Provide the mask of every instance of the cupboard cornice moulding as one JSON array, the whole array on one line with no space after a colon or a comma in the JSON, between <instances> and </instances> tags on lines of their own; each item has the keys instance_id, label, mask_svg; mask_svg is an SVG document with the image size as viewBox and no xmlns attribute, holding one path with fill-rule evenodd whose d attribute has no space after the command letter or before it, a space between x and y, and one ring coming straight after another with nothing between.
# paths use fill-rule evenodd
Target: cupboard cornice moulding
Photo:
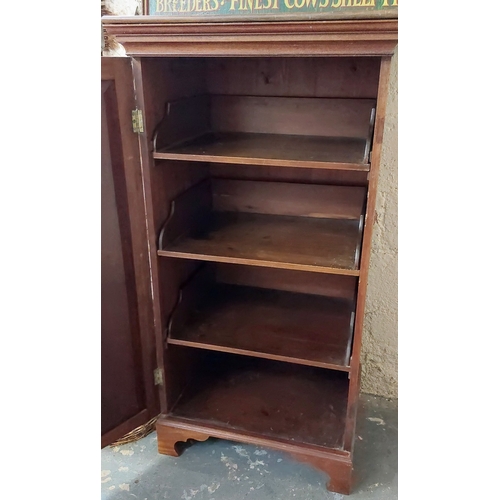
<instances>
[{"instance_id":1,"label":"cupboard cornice moulding","mask_svg":"<svg viewBox=\"0 0 500 500\"><path fill-rule=\"evenodd\" d=\"M318 21L240 22L209 23L175 22L148 16L118 17L105 15L102 20L106 34L113 36L125 49L129 56L207 56L223 54L227 56L306 56L310 55L325 56L345 55L358 56L392 56L397 45L398 19Z\"/></svg>"}]
</instances>

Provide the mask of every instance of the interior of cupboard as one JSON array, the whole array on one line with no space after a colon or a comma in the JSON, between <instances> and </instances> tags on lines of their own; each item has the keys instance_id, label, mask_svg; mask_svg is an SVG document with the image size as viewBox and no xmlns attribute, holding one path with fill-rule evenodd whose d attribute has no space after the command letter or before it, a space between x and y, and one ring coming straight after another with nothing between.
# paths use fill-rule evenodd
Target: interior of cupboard
<instances>
[{"instance_id":1,"label":"interior of cupboard","mask_svg":"<svg viewBox=\"0 0 500 500\"><path fill-rule=\"evenodd\" d=\"M165 368L167 412L172 416L263 434L271 432L271 437L342 449L353 327L370 162L369 152L381 59L358 57L316 58L142 58L141 65L145 115L154 163L150 176L152 209L149 214L157 252ZM243 415L233 413L241 400L250 406Z\"/></svg>"},{"instance_id":2,"label":"interior of cupboard","mask_svg":"<svg viewBox=\"0 0 500 500\"><path fill-rule=\"evenodd\" d=\"M179 359L183 360L183 377L187 383L183 390L177 392L178 396L168 413L170 417L217 427L302 444L314 445L334 449L342 449L347 407L348 378L346 373L305 366L299 366L272 360L240 356L226 353L197 350L179 346L171 346L167 351L167 365L178 365ZM186 371L187 364L191 370ZM175 372L177 381L179 373ZM185 363L190 358L191 363Z\"/></svg>"}]
</instances>

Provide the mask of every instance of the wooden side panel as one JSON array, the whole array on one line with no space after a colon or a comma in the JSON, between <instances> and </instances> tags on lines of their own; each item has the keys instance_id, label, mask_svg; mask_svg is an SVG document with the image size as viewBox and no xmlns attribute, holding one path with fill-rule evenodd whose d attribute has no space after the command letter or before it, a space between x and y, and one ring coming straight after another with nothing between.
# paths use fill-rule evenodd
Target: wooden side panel
<instances>
[{"instance_id":1,"label":"wooden side panel","mask_svg":"<svg viewBox=\"0 0 500 500\"><path fill-rule=\"evenodd\" d=\"M368 190L365 223L361 250L360 271L355 325L352 352L352 369L348 400L348 409L346 423L346 430L344 438L345 448L349 451L353 450L355 434L354 432L357 412L361 376L360 359L363 324L369 266L370 252L372 240L378 179L383 135L384 129L389 81L391 58L387 57L381 60L379 91L377 102L377 107L372 154L372 165Z\"/></svg>"},{"instance_id":2,"label":"wooden side panel","mask_svg":"<svg viewBox=\"0 0 500 500\"><path fill-rule=\"evenodd\" d=\"M183 363L182 359L176 361L175 356L171 358L170 364L165 363L164 338L169 316L178 299L178 290L180 285L198 265L198 263L168 259L157 259L158 236L162 227L170 213L172 201L180 194L208 176L208 169L203 165L195 163L191 165L173 161L161 161L156 165L152 155L153 149L153 140L156 128L164 116L165 103L196 96L206 94L204 63L201 59L175 59L163 57L159 59L141 59L133 60L133 67L138 107L144 110L144 120L145 132L139 135L142 160L147 214L149 253L152 273L153 305L155 332L157 366L163 370L165 384L160 391L160 403L163 414L168 411L167 399L172 402L182 387L173 375L175 368L182 369Z\"/></svg>"},{"instance_id":3,"label":"wooden side panel","mask_svg":"<svg viewBox=\"0 0 500 500\"><path fill-rule=\"evenodd\" d=\"M194 380L201 361L206 355L205 351L197 349L188 349L173 345L168 345L164 352L165 360L166 385L165 387L168 406L163 413L170 413L189 383Z\"/></svg>"},{"instance_id":4,"label":"wooden side panel","mask_svg":"<svg viewBox=\"0 0 500 500\"><path fill-rule=\"evenodd\" d=\"M194 310L207 299L209 295L209 291L215 279L215 270L213 266L205 265L199 268L187 281L180 286L178 300L174 310L170 316L167 331L167 337L171 332L181 328L189 319Z\"/></svg>"},{"instance_id":5,"label":"wooden side panel","mask_svg":"<svg viewBox=\"0 0 500 500\"><path fill-rule=\"evenodd\" d=\"M131 110L135 108L130 60L126 58L102 59L101 158L101 301L101 406L102 446L105 446L155 416L159 412L156 392L154 388L153 371L155 364L154 339L145 216L142 192L142 182L137 137L131 131Z\"/></svg>"},{"instance_id":6,"label":"wooden side panel","mask_svg":"<svg viewBox=\"0 0 500 500\"><path fill-rule=\"evenodd\" d=\"M355 57L311 58L297 57L263 58L215 58L207 60L207 81L209 93L215 94L266 96L315 97L368 98L377 97L379 62L376 58Z\"/></svg>"},{"instance_id":7,"label":"wooden side panel","mask_svg":"<svg viewBox=\"0 0 500 500\"><path fill-rule=\"evenodd\" d=\"M161 121L164 115L166 103L194 96L206 94L205 63L202 59L188 58L169 58L163 57L154 59L150 58L143 59L139 62L142 69L142 81L144 93L140 96L144 101L144 105L147 123L147 137L151 142L156 127Z\"/></svg>"},{"instance_id":8,"label":"wooden side panel","mask_svg":"<svg viewBox=\"0 0 500 500\"><path fill-rule=\"evenodd\" d=\"M307 184L248 181L214 179L212 183L213 189L213 203L215 211L226 211L281 215L339 219L359 219L363 213L366 191L363 187L330 186Z\"/></svg>"},{"instance_id":9,"label":"wooden side panel","mask_svg":"<svg viewBox=\"0 0 500 500\"><path fill-rule=\"evenodd\" d=\"M171 203L171 208L169 216L160 233L159 240L159 249L163 249L164 245L192 232L202 228L208 221L211 209L212 201L211 184L209 180L204 180L180 195Z\"/></svg>"},{"instance_id":10,"label":"wooden side panel","mask_svg":"<svg viewBox=\"0 0 500 500\"><path fill-rule=\"evenodd\" d=\"M156 130L154 139L156 150L170 147L188 140L193 139L210 131L210 101L207 95L198 96L172 101L168 101L165 106L165 114Z\"/></svg>"},{"instance_id":11,"label":"wooden side panel","mask_svg":"<svg viewBox=\"0 0 500 500\"><path fill-rule=\"evenodd\" d=\"M195 165L191 166L184 164L179 165L172 161L168 162L168 168L155 168L152 156L153 146L153 140L165 115L165 107L168 102L183 101L206 93L204 62L199 59L166 58L152 59L135 60L137 94L140 108L144 110L145 133L140 135L141 147L143 158L146 194L146 203L149 204L148 211L152 224L150 237L156 239L162 225L170 211L170 202L180 193L208 175L208 173ZM172 125L172 134L176 126Z\"/></svg>"},{"instance_id":12,"label":"wooden side panel","mask_svg":"<svg viewBox=\"0 0 500 500\"><path fill-rule=\"evenodd\" d=\"M370 126L372 110L375 105L375 101L371 99L337 99L239 96L230 96L214 95L211 99L211 114L212 130L216 132L233 132L299 135L330 137L368 138L370 134Z\"/></svg>"}]
</instances>

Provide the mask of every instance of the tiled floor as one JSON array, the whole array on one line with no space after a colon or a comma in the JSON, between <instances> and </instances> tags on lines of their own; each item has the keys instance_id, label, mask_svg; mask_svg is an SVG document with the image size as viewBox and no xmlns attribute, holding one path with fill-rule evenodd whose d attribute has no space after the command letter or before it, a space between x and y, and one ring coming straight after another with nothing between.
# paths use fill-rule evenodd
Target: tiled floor
<instances>
[{"instance_id":1,"label":"tiled floor","mask_svg":"<svg viewBox=\"0 0 500 500\"><path fill-rule=\"evenodd\" d=\"M102 500L122 500L126 499L155 500L163 499L172 500L294 500L359 500L363 499L384 500L397 500L397 401L391 401L381 397L362 395L360 408L358 412L357 439L354 457L355 467L355 484L351 495L345 496L327 491L325 487L326 475L277 451L215 439L196 443L189 447L178 458L157 454L156 433L134 443L118 447L109 447L102 450L101 468Z\"/></svg>"}]
</instances>

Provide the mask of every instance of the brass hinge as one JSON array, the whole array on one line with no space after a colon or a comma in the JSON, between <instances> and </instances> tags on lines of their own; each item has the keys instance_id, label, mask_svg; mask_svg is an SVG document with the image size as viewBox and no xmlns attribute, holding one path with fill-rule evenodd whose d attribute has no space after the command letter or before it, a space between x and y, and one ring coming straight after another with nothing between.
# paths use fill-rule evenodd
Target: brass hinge
<instances>
[{"instance_id":1,"label":"brass hinge","mask_svg":"<svg viewBox=\"0 0 500 500\"><path fill-rule=\"evenodd\" d=\"M144 133L143 116L142 110L136 109L132 111L132 124L133 132L136 133Z\"/></svg>"},{"instance_id":2,"label":"brass hinge","mask_svg":"<svg viewBox=\"0 0 500 500\"><path fill-rule=\"evenodd\" d=\"M154 384L157 385L163 385L163 373L161 369L160 368L156 368L154 371Z\"/></svg>"}]
</instances>

